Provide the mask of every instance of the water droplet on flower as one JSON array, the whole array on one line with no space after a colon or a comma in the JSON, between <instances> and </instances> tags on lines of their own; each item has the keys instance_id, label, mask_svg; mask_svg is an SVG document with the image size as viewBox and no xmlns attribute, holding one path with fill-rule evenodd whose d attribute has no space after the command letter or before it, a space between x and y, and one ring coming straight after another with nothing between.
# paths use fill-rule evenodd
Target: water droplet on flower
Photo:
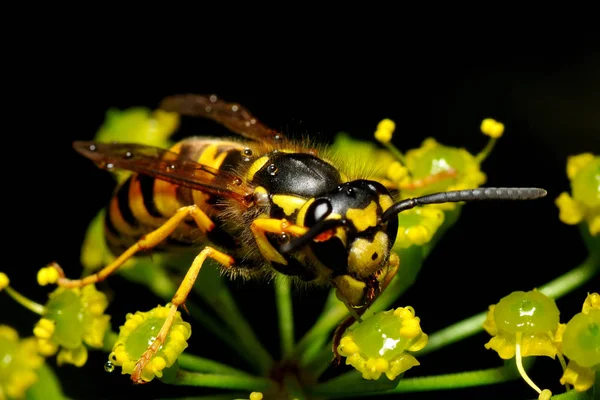
<instances>
[{"instance_id":1,"label":"water droplet on flower","mask_svg":"<svg viewBox=\"0 0 600 400\"><path fill-rule=\"evenodd\" d=\"M107 361L104 366L105 371L110 373L114 371L115 367L115 366L111 361Z\"/></svg>"}]
</instances>

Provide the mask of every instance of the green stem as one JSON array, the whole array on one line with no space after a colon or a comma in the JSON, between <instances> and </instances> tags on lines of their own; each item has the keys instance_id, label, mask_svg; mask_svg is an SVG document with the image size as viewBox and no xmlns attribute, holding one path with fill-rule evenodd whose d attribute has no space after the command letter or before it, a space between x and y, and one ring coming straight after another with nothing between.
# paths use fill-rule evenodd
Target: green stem
<instances>
[{"instance_id":1,"label":"green stem","mask_svg":"<svg viewBox=\"0 0 600 400\"><path fill-rule=\"evenodd\" d=\"M240 389L252 391L258 391L262 392L267 390L274 382L262 377L257 377L233 375L210 374L191 372L180 370L176 378L172 383L173 385L188 386L195 386L228 389Z\"/></svg>"},{"instance_id":2,"label":"green stem","mask_svg":"<svg viewBox=\"0 0 600 400\"><path fill-rule=\"evenodd\" d=\"M282 358L285 359L291 354L294 344L294 327L293 310L291 294L291 285L289 279L281 275L279 275L275 281L276 302L278 314Z\"/></svg>"},{"instance_id":3,"label":"green stem","mask_svg":"<svg viewBox=\"0 0 600 400\"><path fill-rule=\"evenodd\" d=\"M178 357L179 366L184 369L189 371L225 375L250 377L251 375L246 372L237 369L221 363L206 358L184 353Z\"/></svg>"},{"instance_id":4,"label":"green stem","mask_svg":"<svg viewBox=\"0 0 600 400\"><path fill-rule=\"evenodd\" d=\"M331 398L342 397L346 398L367 395L382 395L415 392L433 391L481 386L504 382L516 379L520 376L514 373L514 371L505 367L433 376L401 379L397 385L392 390L370 390L364 386L370 381L359 380L355 379L355 375L350 374L346 374L316 386L309 392L313 395L326 396ZM388 379L384 377L381 379Z\"/></svg>"},{"instance_id":5,"label":"green stem","mask_svg":"<svg viewBox=\"0 0 600 400\"><path fill-rule=\"evenodd\" d=\"M490 139L486 145L475 157L475 161L480 164L482 162L487 158L493 149L498 139L494 138L490 138Z\"/></svg>"},{"instance_id":6,"label":"green stem","mask_svg":"<svg viewBox=\"0 0 600 400\"><path fill-rule=\"evenodd\" d=\"M10 286L8 286L4 289L11 298L24 307L35 313L42 316L45 312L45 307L42 305L33 301L22 295Z\"/></svg>"},{"instance_id":7,"label":"green stem","mask_svg":"<svg viewBox=\"0 0 600 400\"><path fill-rule=\"evenodd\" d=\"M552 298L558 299L587 282L600 270L600 260L591 255L581 264L577 267L539 288L541 292ZM416 353L417 356L429 353L473 335L483 330L482 324L485 320L487 312L482 312L445 328L437 332L430 335L427 346L422 350Z\"/></svg>"},{"instance_id":8,"label":"green stem","mask_svg":"<svg viewBox=\"0 0 600 400\"><path fill-rule=\"evenodd\" d=\"M291 398L295 400L305 400L306 396L304 392L295 375L287 374L284 379L284 385Z\"/></svg>"},{"instance_id":9,"label":"green stem","mask_svg":"<svg viewBox=\"0 0 600 400\"><path fill-rule=\"evenodd\" d=\"M569 293L591 279L596 274L600 271L600 258L593 255L590 255L584 262L577 267L554 280L539 288L540 291L549 297L557 299Z\"/></svg>"},{"instance_id":10,"label":"green stem","mask_svg":"<svg viewBox=\"0 0 600 400\"><path fill-rule=\"evenodd\" d=\"M307 348L316 341L320 341L321 338L327 336L348 314L347 308L340 302L334 306L330 308L320 316L318 320L297 344L294 354L297 357L303 354Z\"/></svg>"},{"instance_id":11,"label":"green stem","mask_svg":"<svg viewBox=\"0 0 600 400\"><path fill-rule=\"evenodd\" d=\"M394 145L390 142L386 142L388 143L383 143L383 144L392 154L398 161L400 161L403 166L407 165L406 159L403 153Z\"/></svg>"},{"instance_id":12,"label":"green stem","mask_svg":"<svg viewBox=\"0 0 600 400\"><path fill-rule=\"evenodd\" d=\"M238 344L244 347L245 351L258 371L263 373L269 370L273 364L273 360L271 356L258 339L251 326L237 306L233 297L229 289L220 276L217 268L206 264L207 269L203 271L207 279L205 283L209 281L213 286L209 288L205 285L197 286L194 287L195 292L205 300L219 315L225 324L233 331L233 335ZM209 274L213 275L211 278Z\"/></svg>"}]
</instances>

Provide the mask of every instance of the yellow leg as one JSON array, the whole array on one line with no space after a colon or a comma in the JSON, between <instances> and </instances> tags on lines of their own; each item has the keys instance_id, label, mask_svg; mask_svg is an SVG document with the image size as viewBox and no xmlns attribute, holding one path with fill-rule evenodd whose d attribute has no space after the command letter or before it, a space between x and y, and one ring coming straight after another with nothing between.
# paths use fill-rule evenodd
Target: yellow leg
<instances>
[{"instance_id":1,"label":"yellow leg","mask_svg":"<svg viewBox=\"0 0 600 400\"><path fill-rule=\"evenodd\" d=\"M284 233L296 236L300 236L306 233L310 229L297 225L295 225L284 219L262 218L254 220L250 227L255 239L257 246L264 258L268 261L276 262L283 265L287 265L287 262L283 256L271 245L266 236L266 232L280 234Z\"/></svg>"},{"instance_id":2,"label":"yellow leg","mask_svg":"<svg viewBox=\"0 0 600 400\"><path fill-rule=\"evenodd\" d=\"M157 352L164 343L175 318L177 308L183 304L187 298L197 278L204 261L208 258L212 258L229 269L236 261L230 256L215 249L210 247L206 247L197 255L174 296L171 301L171 306L167 317L154 341L142 355L136 364L131 379L137 383L146 383L141 378L143 370L150 360Z\"/></svg>"},{"instance_id":3,"label":"yellow leg","mask_svg":"<svg viewBox=\"0 0 600 400\"><path fill-rule=\"evenodd\" d=\"M138 252L150 249L158 245L170 235L187 217L191 216L195 221L199 228L204 232L211 231L215 225L213 221L200 209L195 205L181 208L160 227L144 236L135 244L129 248L111 263L98 272L80 279L76 279L72 280L65 277L62 269L56 263L50 264L58 271L59 277L57 283L59 286L72 288L77 287L81 287L104 280Z\"/></svg>"}]
</instances>

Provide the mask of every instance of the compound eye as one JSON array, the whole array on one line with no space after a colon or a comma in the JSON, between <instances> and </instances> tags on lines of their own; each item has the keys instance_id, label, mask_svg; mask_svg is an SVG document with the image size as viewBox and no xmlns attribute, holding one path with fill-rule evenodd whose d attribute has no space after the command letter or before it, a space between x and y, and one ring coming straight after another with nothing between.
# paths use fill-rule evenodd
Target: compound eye
<instances>
[{"instance_id":1,"label":"compound eye","mask_svg":"<svg viewBox=\"0 0 600 400\"><path fill-rule=\"evenodd\" d=\"M314 225L319 221L326 218L332 211L333 209L331 202L327 199L320 198L322 199L316 199L309 207L306 213L305 220L305 226L310 227Z\"/></svg>"}]
</instances>

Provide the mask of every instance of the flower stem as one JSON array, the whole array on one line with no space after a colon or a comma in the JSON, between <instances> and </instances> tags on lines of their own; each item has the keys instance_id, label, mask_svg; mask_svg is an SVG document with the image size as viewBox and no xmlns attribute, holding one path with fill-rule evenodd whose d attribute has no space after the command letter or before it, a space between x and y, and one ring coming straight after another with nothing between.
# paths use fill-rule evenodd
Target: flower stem
<instances>
[{"instance_id":1,"label":"flower stem","mask_svg":"<svg viewBox=\"0 0 600 400\"><path fill-rule=\"evenodd\" d=\"M42 316L45 312L45 307L38 303L33 301L22 295L10 286L8 286L4 289L11 298L24 307L35 313Z\"/></svg>"},{"instance_id":2,"label":"flower stem","mask_svg":"<svg viewBox=\"0 0 600 400\"><path fill-rule=\"evenodd\" d=\"M382 143L392 154L398 161L400 161L403 166L407 165L406 159L403 153L394 145L390 142L386 142L388 143Z\"/></svg>"},{"instance_id":3,"label":"flower stem","mask_svg":"<svg viewBox=\"0 0 600 400\"><path fill-rule=\"evenodd\" d=\"M558 298L563 296L587 282L600 270L600 260L591 255L581 264L577 267L539 288L539 291L552 298ZM428 343L426 347L420 351L415 353L417 356L426 354L432 352L450 344L457 342L473 335L483 330L483 323L486 317L486 312L482 312L445 328L430 335Z\"/></svg>"},{"instance_id":4,"label":"flower stem","mask_svg":"<svg viewBox=\"0 0 600 400\"><path fill-rule=\"evenodd\" d=\"M244 371L239 370L230 366L205 358L190 354L184 353L178 357L178 362L181 368L193 372L197 372L217 374L223 375L238 376L250 377L253 376Z\"/></svg>"},{"instance_id":5,"label":"flower stem","mask_svg":"<svg viewBox=\"0 0 600 400\"><path fill-rule=\"evenodd\" d=\"M304 353L306 349L316 341L322 341L321 338L325 337L349 314L347 309L340 301L339 303L325 311L319 318L317 321L298 343L294 352L295 356L298 357Z\"/></svg>"},{"instance_id":6,"label":"flower stem","mask_svg":"<svg viewBox=\"0 0 600 400\"><path fill-rule=\"evenodd\" d=\"M266 372L273 365L273 360L271 356L258 339L251 326L237 306L233 297L229 289L220 275L217 267L207 264L200 273L204 280L194 287L195 292L205 300L218 314L226 325L231 329L236 341L245 348L244 352L253 360L253 365L261 372Z\"/></svg>"},{"instance_id":7,"label":"flower stem","mask_svg":"<svg viewBox=\"0 0 600 400\"><path fill-rule=\"evenodd\" d=\"M521 347L522 332L517 332L516 336L515 355L516 365L519 372L521 376L529 386L533 388L539 395L542 390L535 384L527 374L522 364Z\"/></svg>"},{"instance_id":8,"label":"flower stem","mask_svg":"<svg viewBox=\"0 0 600 400\"><path fill-rule=\"evenodd\" d=\"M434 376L401 379L397 385L392 390L378 390L374 387L370 388L364 384L372 382L354 378L360 378L360 375L356 375L351 372L340 376L316 386L310 391L310 395L327 396L331 398L342 397L346 398L359 396L372 395L383 395L413 392L435 391L439 390L463 388L488 385L516 379L520 376L514 373L514 370L504 367L490 369L457 373Z\"/></svg>"},{"instance_id":9,"label":"flower stem","mask_svg":"<svg viewBox=\"0 0 600 400\"><path fill-rule=\"evenodd\" d=\"M281 275L279 275L275 281L276 302L278 315L279 326L282 358L287 358L293 350L294 342L294 326L293 311L291 293L291 285L289 279Z\"/></svg>"},{"instance_id":10,"label":"flower stem","mask_svg":"<svg viewBox=\"0 0 600 400\"><path fill-rule=\"evenodd\" d=\"M228 389L240 389L254 391L265 391L271 386L273 382L264 377L257 377L233 375L209 374L180 370L176 378L172 383L173 385L188 386L195 386Z\"/></svg>"},{"instance_id":11,"label":"flower stem","mask_svg":"<svg viewBox=\"0 0 600 400\"><path fill-rule=\"evenodd\" d=\"M479 163L483 162L489 155L493 149L497 141L498 140L494 138L490 138L490 139L486 145L475 157L476 162Z\"/></svg>"}]
</instances>

